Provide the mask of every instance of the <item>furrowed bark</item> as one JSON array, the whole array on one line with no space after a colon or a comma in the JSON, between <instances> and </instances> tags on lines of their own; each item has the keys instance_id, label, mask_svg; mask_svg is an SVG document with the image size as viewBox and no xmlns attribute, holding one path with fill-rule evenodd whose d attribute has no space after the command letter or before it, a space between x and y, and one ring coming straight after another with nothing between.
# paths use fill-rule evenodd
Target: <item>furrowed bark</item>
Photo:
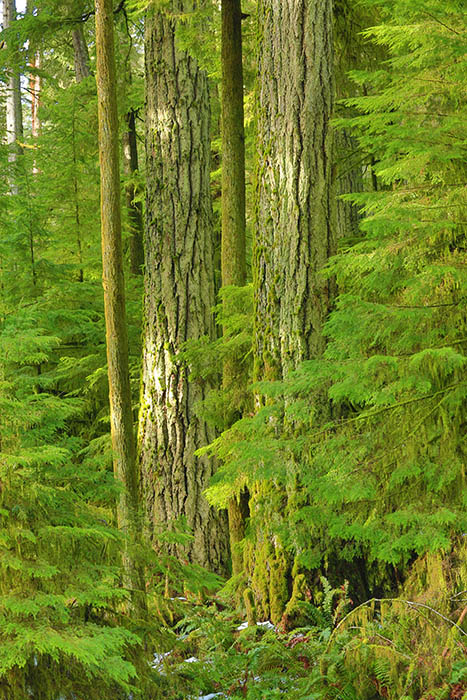
<instances>
[{"instance_id":1,"label":"furrowed bark","mask_svg":"<svg viewBox=\"0 0 467 700\"><path fill-rule=\"evenodd\" d=\"M199 68L195 60L176 46L174 19L166 13L156 11L147 15L146 30L146 150L148 183L145 234L145 319L139 447L150 536L157 536L157 530L170 528L177 518L184 516L194 535L194 541L185 547L173 545L170 551L215 571L224 572L228 557L226 515L211 508L203 495L215 468L208 457L196 457L194 452L214 439L214 433L196 413L196 404L204 398L209 387L208 382L198 381L188 382L188 370L177 356L185 341L203 336L216 337L212 309L214 303L213 232L210 181L209 95L206 75ZM175 13L194 9L194 2L173 2L171 8Z\"/></svg>"},{"instance_id":2,"label":"furrowed bark","mask_svg":"<svg viewBox=\"0 0 467 700\"><path fill-rule=\"evenodd\" d=\"M317 274L335 249L335 232L331 181L332 139L330 125L333 98L332 75L332 0L262 0L259 4L259 24L261 28L259 52L258 103L257 231L254 252L254 280L256 292L256 322L255 341L256 375L259 379L283 377L303 360L320 354L324 347L322 328L331 298L331 285Z\"/></svg>"},{"instance_id":3,"label":"furrowed bark","mask_svg":"<svg viewBox=\"0 0 467 700\"><path fill-rule=\"evenodd\" d=\"M256 379L283 379L304 360L319 356L324 350L323 326L333 294L332 284L320 276L319 272L335 249L336 227L334 217L335 200L332 183L332 137L330 123L333 103L332 58L332 0L260 0L258 7L259 41L257 99L257 129L258 151L256 203L257 208L256 235L253 257L253 277L255 293L254 372ZM277 623L281 618L291 590L292 562L276 531L286 509L288 494L268 483L268 494L260 484L250 503L253 512L266 495L276 511L247 552L247 568L259 610ZM324 405L317 410L327 410Z\"/></svg>"},{"instance_id":4,"label":"furrowed bark","mask_svg":"<svg viewBox=\"0 0 467 700\"><path fill-rule=\"evenodd\" d=\"M90 76L89 55L82 25L78 24L72 31L72 38L74 53L74 58L75 78L77 83L79 83L84 79Z\"/></svg>"}]
</instances>

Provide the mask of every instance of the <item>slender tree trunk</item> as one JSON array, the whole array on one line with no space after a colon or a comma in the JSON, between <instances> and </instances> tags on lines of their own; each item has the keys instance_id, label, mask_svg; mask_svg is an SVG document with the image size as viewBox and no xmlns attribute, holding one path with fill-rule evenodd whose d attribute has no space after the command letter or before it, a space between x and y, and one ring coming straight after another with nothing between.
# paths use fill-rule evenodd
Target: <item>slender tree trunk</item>
<instances>
[{"instance_id":1,"label":"slender tree trunk","mask_svg":"<svg viewBox=\"0 0 467 700\"><path fill-rule=\"evenodd\" d=\"M78 278L80 282L84 282L83 248L81 226L80 201L78 177L78 165L76 143L75 100L73 106L71 131L72 135L73 180L73 190L75 217L76 239L79 268ZM80 24L72 30L72 35L74 54L75 80L78 84L90 75L89 59L88 48L85 40L83 28Z\"/></svg>"},{"instance_id":2,"label":"slender tree trunk","mask_svg":"<svg viewBox=\"0 0 467 700\"><path fill-rule=\"evenodd\" d=\"M222 287L232 285L243 286L246 282L245 203L245 160L243 82L241 8L241 0L222 0L221 16L222 26L222 233ZM247 495L243 492L229 501L228 508L229 532L233 575L239 574L243 568L243 557L238 545L245 535L245 518L248 514ZM232 360L225 360L223 368L223 381L224 389L230 389L235 383L248 381L241 364ZM240 417L233 406L225 412L225 427L230 426L235 419ZM228 315L228 300L224 299L225 311Z\"/></svg>"},{"instance_id":3,"label":"slender tree trunk","mask_svg":"<svg viewBox=\"0 0 467 700\"><path fill-rule=\"evenodd\" d=\"M330 125L333 100L332 69L332 0L260 0L258 6L259 28L259 52L257 98L258 121L257 206L257 227L253 261L253 275L255 291L255 335L254 339L255 375L257 379L279 379L284 377L302 361L320 355L325 347L322 331L332 294L331 284L318 274L334 250L336 233L332 181L332 139ZM269 533L266 525L250 555L249 572L260 610L276 622L280 619L291 590L290 580L291 562L276 533ZM287 499L285 493L275 496L283 511L274 514L276 521L282 517ZM250 507L256 508L254 497Z\"/></svg>"},{"instance_id":4,"label":"slender tree trunk","mask_svg":"<svg viewBox=\"0 0 467 700\"><path fill-rule=\"evenodd\" d=\"M85 38L82 24L80 22L72 31L72 37L74 53L74 62L76 83L79 83L90 75L89 56L87 44Z\"/></svg>"},{"instance_id":5,"label":"slender tree trunk","mask_svg":"<svg viewBox=\"0 0 467 700\"><path fill-rule=\"evenodd\" d=\"M29 65L32 70L29 77L29 90L31 102L31 135L33 139L37 139L40 132L40 123L39 112L41 92L41 79L37 72L41 66L41 53L34 45L31 39L29 41ZM34 15L35 9L35 4L33 0L28 0L27 5L27 14ZM32 171L33 175L39 174L36 163L34 160Z\"/></svg>"},{"instance_id":6,"label":"slender tree trunk","mask_svg":"<svg viewBox=\"0 0 467 700\"><path fill-rule=\"evenodd\" d=\"M41 87L40 80L40 76L36 74L31 74L29 81L29 87L31 98L31 134L33 138L37 138L39 136L40 128L39 109L40 103L40 93ZM34 71L40 69L40 55L39 51L35 51L31 57L30 66Z\"/></svg>"},{"instance_id":7,"label":"slender tree trunk","mask_svg":"<svg viewBox=\"0 0 467 700\"><path fill-rule=\"evenodd\" d=\"M129 254L130 272L134 275L142 275L144 262L144 224L142 203L139 196L142 189L137 183L136 176L138 169L138 153L136 121L138 115L136 110L130 107L125 115L126 128L123 132L122 139L122 145L123 167L126 178L125 193L129 230ZM133 79L131 60L132 56L132 39L127 21L125 23L125 32L121 32L119 36L127 44L126 55L124 65L125 71L124 86L125 90L132 87Z\"/></svg>"},{"instance_id":8,"label":"slender tree trunk","mask_svg":"<svg viewBox=\"0 0 467 700\"><path fill-rule=\"evenodd\" d=\"M6 142L9 148L9 155L8 160L13 165L17 162L17 158L21 151L21 143L23 131L22 118L21 99L20 76L18 70L9 68L8 73L8 78L5 90L6 94ZM16 9L15 0L3 0L3 25L4 29L9 28L16 19ZM13 177L11 187L12 193L17 193L18 189Z\"/></svg>"},{"instance_id":9,"label":"slender tree trunk","mask_svg":"<svg viewBox=\"0 0 467 700\"><path fill-rule=\"evenodd\" d=\"M335 142L336 180L336 189L337 205L336 209L337 219L337 239L354 237L358 236L360 217L358 207L350 202L340 199L340 195L363 191L362 167L359 160L356 140L345 130L337 130L334 136Z\"/></svg>"},{"instance_id":10,"label":"slender tree trunk","mask_svg":"<svg viewBox=\"0 0 467 700\"><path fill-rule=\"evenodd\" d=\"M96 0L96 35L99 136L99 156L101 172L101 220L104 294L112 442L115 475L123 486L117 506L118 524L127 537L127 548L124 555L124 564L127 586L131 589L133 606L142 613L145 604L143 568L132 557L132 547L140 538L139 500L128 362L128 346L125 307L121 228L118 129L112 0Z\"/></svg>"},{"instance_id":11,"label":"slender tree trunk","mask_svg":"<svg viewBox=\"0 0 467 700\"><path fill-rule=\"evenodd\" d=\"M213 473L214 465L209 458L195 456L195 451L212 440L215 434L196 413L196 404L204 398L209 387L207 382L199 381L188 382L188 370L177 356L184 342L204 336L216 337L212 309L214 301L213 240L212 207L210 193L210 114L207 78L195 61L176 46L174 20L164 11L153 11L147 15L145 48L146 62L146 115L147 197L145 239L145 319L140 427L140 454L150 532L169 528L175 519L184 515L195 536L193 542L185 547L175 546L171 550L215 571L224 571L228 557L226 516L210 507L203 494ZM195 2L174 1L171 6L174 13L193 10Z\"/></svg>"},{"instance_id":12,"label":"slender tree trunk","mask_svg":"<svg viewBox=\"0 0 467 700\"><path fill-rule=\"evenodd\" d=\"M241 0L222 0L222 185L222 286L234 285L243 286L246 282L245 219L245 154L244 131L243 80L241 18Z\"/></svg>"},{"instance_id":13,"label":"slender tree trunk","mask_svg":"<svg viewBox=\"0 0 467 700\"><path fill-rule=\"evenodd\" d=\"M81 229L80 198L79 192L78 169L78 162L76 142L76 128L75 109L76 105L74 99L73 106L71 124L72 151L73 171L72 179L73 181L73 192L76 233L76 241L79 267L78 280L83 283L84 280L83 251Z\"/></svg>"},{"instance_id":14,"label":"slender tree trunk","mask_svg":"<svg viewBox=\"0 0 467 700\"><path fill-rule=\"evenodd\" d=\"M136 200L138 193L137 188L134 181L129 180L125 188L126 202L128 214L130 229L129 251L130 257L130 270L133 275L142 274L144 261L143 233L144 229L142 205L141 202ZM125 116L127 129L123 132L123 164L125 175L129 178L138 171L138 157L136 127L136 118L135 111L131 109Z\"/></svg>"}]
</instances>

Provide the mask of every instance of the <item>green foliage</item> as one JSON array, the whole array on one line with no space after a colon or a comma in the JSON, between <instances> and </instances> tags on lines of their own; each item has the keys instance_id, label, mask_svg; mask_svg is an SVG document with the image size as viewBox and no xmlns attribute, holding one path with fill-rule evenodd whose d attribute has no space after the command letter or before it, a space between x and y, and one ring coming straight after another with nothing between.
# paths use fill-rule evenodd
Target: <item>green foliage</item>
<instances>
[{"instance_id":1,"label":"green foliage","mask_svg":"<svg viewBox=\"0 0 467 700\"><path fill-rule=\"evenodd\" d=\"M221 429L225 426L225 417L227 410L239 416L251 412L252 406L251 392L249 386L251 380L252 360L252 343L253 323L252 319L253 291L251 284L244 287L227 286L220 290L220 302L215 308L217 324L222 328L222 335L212 343L206 337L186 342L180 356L190 369L190 380L197 381L211 378L215 380L222 376L223 364L227 361L232 361L236 367L241 368L241 376L235 375L218 390L212 390L198 410L199 414L211 424Z\"/></svg>"},{"instance_id":2,"label":"green foliage","mask_svg":"<svg viewBox=\"0 0 467 700\"><path fill-rule=\"evenodd\" d=\"M373 158L381 190L347 195L364 211L361 240L343 245L341 253L330 261L326 274L337 279L340 295L326 325L328 344L323 358L307 362L284 382L259 384L267 405L254 418L241 420L212 447L225 462L209 495L218 504L225 503L231 481L241 477L251 487L257 480L284 488L288 498L281 500L282 526L274 535L309 568L331 560L333 545L341 551L338 557L356 561L360 556L403 568L415 554L450 549L454 534L466 531L465 502L466 309L465 246L465 125L463 16L455 2L438 7L435 19L430 2L391 3L388 22L365 32L388 51L391 58L376 72L353 72L367 95L345 101L360 113L338 123L353 130L363 151ZM274 522L274 489L264 486L260 514L269 513L269 522ZM323 421L321 409L323 392L327 392L332 420Z\"/></svg>"},{"instance_id":3,"label":"green foliage","mask_svg":"<svg viewBox=\"0 0 467 700\"><path fill-rule=\"evenodd\" d=\"M140 639L118 623L117 611L126 600L126 594L120 587L118 557L121 536L108 522L110 508L118 490L104 470L97 471L76 458L80 441L69 428L84 409L83 401L61 397L41 386L39 377L15 368L47 365L49 348L55 349L56 339L41 335L41 329L25 328L20 336L16 325L17 357L2 353L10 361L3 367L2 402L2 448L0 454L1 512L0 597L0 690L4 697L28 698L30 690L40 688L44 698L51 699L80 687L88 688L88 697L100 697L97 687L129 687L135 672L127 653ZM11 343L4 326L0 335L1 350Z\"/></svg>"},{"instance_id":4,"label":"green foliage","mask_svg":"<svg viewBox=\"0 0 467 700\"><path fill-rule=\"evenodd\" d=\"M465 691L466 680L465 651L465 632L454 622L460 609L452 588L459 562L454 568L447 560L428 557L418 562L418 570L429 578L416 584L426 586L423 595L390 599L373 599L353 608L347 592L347 583L334 590L326 579L322 579L321 603L315 607L315 623L288 632L260 624L243 627L218 597L203 605L194 606L184 601L185 613L176 626L177 636L172 649L158 661L171 683L166 696L175 700L202 695L260 700L285 696L294 700L379 700L418 700L422 698L448 698ZM441 599L435 582L446 587Z\"/></svg>"},{"instance_id":5,"label":"green foliage","mask_svg":"<svg viewBox=\"0 0 467 700\"><path fill-rule=\"evenodd\" d=\"M139 670L139 685L146 676L141 621L127 619L128 592L122 587L121 554L124 538L114 525L114 504L120 490L111 473L100 252L96 98L93 78L76 85L66 55L51 44L42 61L41 132L37 139L30 136L26 125L22 154L14 165L8 162L6 146L0 147L0 481L0 696L6 700L34 697L50 700L80 696L99 699L104 696L127 697ZM28 16L15 24L20 50L14 58L25 62L24 31L34 43L44 36L43 18ZM133 321L132 343L136 353L140 341L134 330L140 311L129 295ZM139 300L141 287L134 286L133 297ZM1 61L11 58L2 52Z\"/></svg>"}]
</instances>

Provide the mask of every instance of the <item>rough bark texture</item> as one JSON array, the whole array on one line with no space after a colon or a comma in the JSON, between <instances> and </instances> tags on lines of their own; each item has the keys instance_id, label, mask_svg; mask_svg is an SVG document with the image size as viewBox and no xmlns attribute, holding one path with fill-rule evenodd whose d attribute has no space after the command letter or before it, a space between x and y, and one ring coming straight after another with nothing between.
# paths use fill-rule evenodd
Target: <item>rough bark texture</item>
<instances>
[{"instance_id":1,"label":"rough bark texture","mask_svg":"<svg viewBox=\"0 0 467 700\"><path fill-rule=\"evenodd\" d=\"M150 532L158 528L166 529L178 516L185 516L194 533L194 541L187 547L171 547L180 555L216 571L224 571L228 556L226 515L211 508L203 495L214 469L213 463L205 457L195 457L195 451L212 440L214 434L196 414L195 407L210 388L201 382L188 382L188 371L176 356L185 340L206 335L213 338L215 333L212 309L214 302L213 261L213 234L209 174L210 167L209 102L207 79L194 60L176 47L173 21L160 11L148 15L146 25L147 198L145 236L145 321L140 430L140 458ZM194 2L173 2L171 8L176 13L194 8Z\"/></svg>"},{"instance_id":2,"label":"rough bark texture","mask_svg":"<svg viewBox=\"0 0 467 700\"><path fill-rule=\"evenodd\" d=\"M260 0L259 6L258 148L257 195L257 234L254 253L254 278L256 293L256 317L255 350L257 379L282 377L302 360L320 354L324 347L322 327L330 302L330 285L317 274L334 249L335 233L331 179L332 141L329 124L333 99L332 76L332 0Z\"/></svg>"},{"instance_id":3,"label":"rough bark texture","mask_svg":"<svg viewBox=\"0 0 467 700\"><path fill-rule=\"evenodd\" d=\"M240 0L222 0L222 122L221 126L222 138L222 236L221 240L222 270L222 286L232 285L243 286L246 282L245 204L245 158L243 84L241 6ZM245 522L248 512L246 493L242 493L231 499L228 505L229 532L233 575L239 574L243 567L243 556L238 544L245 537ZM223 370L223 384L227 390L236 382L248 382L243 365L231 360L225 360ZM237 417L234 405L231 410L226 410L225 425L228 428ZM228 307L228 301L224 298L224 306Z\"/></svg>"},{"instance_id":4,"label":"rough bark texture","mask_svg":"<svg viewBox=\"0 0 467 700\"><path fill-rule=\"evenodd\" d=\"M144 261L143 232L144 227L143 222L143 218L142 205L140 201L134 201L138 193L134 181L129 180L125 188L126 201L130 230L129 248L130 260L130 270L132 274L142 274ZM130 110L125 116L127 128L123 135L123 164L125 175L131 177L138 169L138 157L136 131L135 114L134 110Z\"/></svg>"},{"instance_id":5,"label":"rough bark texture","mask_svg":"<svg viewBox=\"0 0 467 700\"><path fill-rule=\"evenodd\" d=\"M99 156L101 172L101 220L104 298L109 386L110 414L115 477L123 484L117 507L118 526L127 536L128 545L124 557L126 584L132 591L133 605L140 610L144 608L144 578L142 567L135 563L131 554L131 545L138 541L140 534L138 482L137 478L128 361L128 346L125 307L121 229L118 127L113 30L112 0L96 0L96 29L97 81L99 132Z\"/></svg>"},{"instance_id":6,"label":"rough bark texture","mask_svg":"<svg viewBox=\"0 0 467 700\"><path fill-rule=\"evenodd\" d=\"M258 152L257 177L257 227L253 258L253 274L255 294L255 323L254 346L256 379L279 379L284 377L302 361L320 355L324 349L322 329L332 296L331 285L318 274L334 250L336 234L334 216L335 200L332 183L332 138L330 123L333 101L332 66L332 0L259 0L259 45L257 94ZM271 518L256 535L256 541L244 550L246 568L260 614L267 616L275 623L280 621L291 592L292 560L277 535L286 508L287 495L268 483L267 492L262 484L257 487L249 504L253 513L266 498Z\"/></svg>"}]
</instances>

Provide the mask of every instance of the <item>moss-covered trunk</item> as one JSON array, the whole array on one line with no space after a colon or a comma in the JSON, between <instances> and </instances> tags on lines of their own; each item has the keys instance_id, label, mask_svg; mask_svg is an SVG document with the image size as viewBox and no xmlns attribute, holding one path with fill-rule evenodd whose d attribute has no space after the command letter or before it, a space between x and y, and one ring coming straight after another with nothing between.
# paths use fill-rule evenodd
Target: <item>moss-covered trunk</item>
<instances>
[{"instance_id":1,"label":"moss-covered trunk","mask_svg":"<svg viewBox=\"0 0 467 700\"><path fill-rule=\"evenodd\" d=\"M222 237L222 283L224 287L232 285L243 286L246 282L245 202L245 147L244 124L241 0L222 0L221 16L222 30L222 46L221 50L222 64ZM229 532L233 575L239 574L243 567L242 555L238 544L245 536L245 518L248 511L246 493L242 493L231 499L228 506ZM238 382L246 384L248 379L245 375L244 364L226 359L223 368L223 386L228 390ZM241 417L234 406L229 406L225 412L225 427L229 427L233 421ZM225 313L229 314L228 299L224 299Z\"/></svg>"},{"instance_id":2,"label":"moss-covered trunk","mask_svg":"<svg viewBox=\"0 0 467 700\"><path fill-rule=\"evenodd\" d=\"M256 379L280 379L304 360L320 355L325 347L322 330L332 295L331 284L318 274L334 250L336 233L334 218L335 201L332 184L332 138L330 123L333 103L332 58L332 0L260 0L258 8L259 34L257 97L257 129L258 149L256 205L257 209L257 225L253 264L255 296L255 325L254 346ZM281 616L291 589L291 563L276 534L266 531L250 553L248 567L261 611L277 621ZM282 510L271 516L271 522L280 520L284 510L283 498L279 494L272 500L282 504Z\"/></svg>"},{"instance_id":3,"label":"moss-covered trunk","mask_svg":"<svg viewBox=\"0 0 467 700\"><path fill-rule=\"evenodd\" d=\"M244 130L243 81L242 54L241 14L241 0L222 0L222 218L222 286L233 285L243 286L246 282L245 219L245 153Z\"/></svg>"},{"instance_id":4,"label":"moss-covered trunk","mask_svg":"<svg viewBox=\"0 0 467 700\"><path fill-rule=\"evenodd\" d=\"M126 535L126 549L124 555L125 585L130 588L134 607L142 612L145 606L145 590L143 569L133 558L133 548L140 538L139 499L128 361L128 343L126 322L121 227L119 162L118 147L118 127L113 29L113 17L112 0L96 0L96 33L98 116L99 120L99 155L101 175L101 224L104 298L112 444L115 477L123 484L117 505L118 526Z\"/></svg>"},{"instance_id":5,"label":"moss-covered trunk","mask_svg":"<svg viewBox=\"0 0 467 700\"><path fill-rule=\"evenodd\" d=\"M145 234L145 318L141 407L139 431L140 458L150 533L159 528L166 530L178 516L185 516L195 536L191 545L171 547L180 555L216 571L224 571L228 557L226 516L209 506L203 494L215 467L209 458L195 456L195 451L212 440L215 434L196 413L196 404L204 398L209 387L207 381L188 382L188 371L177 355L185 341L203 336L214 338L215 332L212 310L214 303L213 232L210 188L210 113L207 77L194 60L176 45L174 19L162 11L149 12L146 22L146 116L147 200ZM194 2L172 2L171 10L181 12L194 8Z\"/></svg>"}]
</instances>

